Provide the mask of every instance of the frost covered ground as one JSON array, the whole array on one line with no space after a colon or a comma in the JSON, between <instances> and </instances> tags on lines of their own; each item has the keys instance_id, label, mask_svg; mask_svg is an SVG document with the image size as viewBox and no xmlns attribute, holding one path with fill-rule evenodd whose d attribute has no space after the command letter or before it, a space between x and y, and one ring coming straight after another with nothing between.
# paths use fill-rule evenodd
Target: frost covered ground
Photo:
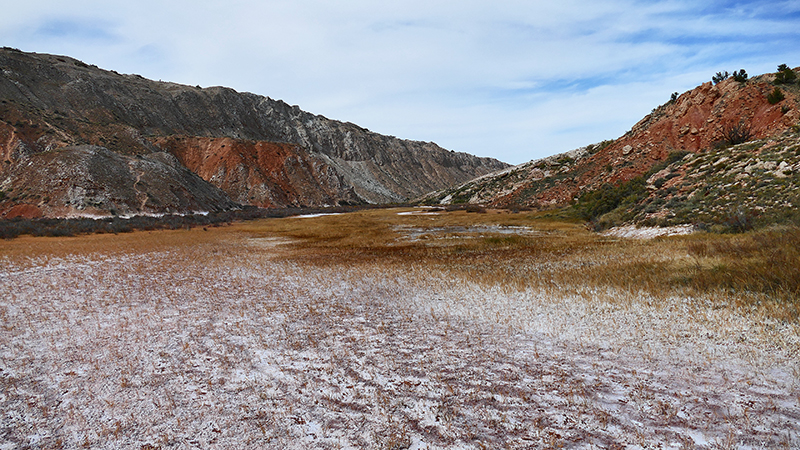
<instances>
[{"instance_id":1,"label":"frost covered ground","mask_svg":"<svg viewBox=\"0 0 800 450\"><path fill-rule=\"evenodd\" d=\"M800 447L800 344L797 327L695 298L652 299L644 295L624 301L605 301L617 292L588 289L563 295L532 289L520 291L478 283L415 264L393 265L372 261L314 265L283 258L286 238L261 236L169 248L0 258L0 448L253 448L300 449L377 448L398 449L559 448L766 449Z\"/></svg>"},{"instance_id":2,"label":"frost covered ground","mask_svg":"<svg viewBox=\"0 0 800 450\"><path fill-rule=\"evenodd\" d=\"M694 232L692 225L681 225L666 227L637 227L632 225L622 226L614 227L604 232L603 235L616 237L640 239L651 239L657 237L665 236L684 235Z\"/></svg>"}]
</instances>

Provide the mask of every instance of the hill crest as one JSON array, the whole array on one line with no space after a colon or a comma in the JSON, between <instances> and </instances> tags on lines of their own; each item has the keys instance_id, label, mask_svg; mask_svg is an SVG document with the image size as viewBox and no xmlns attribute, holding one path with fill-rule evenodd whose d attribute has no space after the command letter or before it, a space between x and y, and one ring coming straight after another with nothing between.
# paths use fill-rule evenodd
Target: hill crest
<instances>
[{"instance_id":1,"label":"hill crest","mask_svg":"<svg viewBox=\"0 0 800 450\"><path fill-rule=\"evenodd\" d=\"M473 203L496 207L519 208L545 208L566 206L574 203L587 193L622 185L640 177L652 178L649 198L666 198L681 197L691 183L672 174L671 182L652 184L660 177L651 171L661 172L666 165L677 164L676 155L698 155L716 161L714 155L734 152L740 161L750 160L757 165L760 153L771 154L764 162L782 158L776 164L799 170L792 151L774 153L775 142L780 142L783 148L794 148L800 117L800 88L796 83L775 85L776 74L764 74L739 83L731 78L718 83L706 82L656 108L618 139L578 148L572 151L528 162L477 178L459 186L429 194L422 201L429 203ZM745 136L739 136L750 144L734 146L730 135L737 130ZM769 98L777 87L785 98L772 104ZM659 190L676 189L679 181L687 183L678 194ZM637 223L652 222L653 216L636 218ZM781 178L788 187L791 176ZM703 176L688 170L696 178ZM744 151L753 158L740 155ZM662 219L671 214L662 212Z\"/></svg>"},{"instance_id":2,"label":"hill crest","mask_svg":"<svg viewBox=\"0 0 800 450\"><path fill-rule=\"evenodd\" d=\"M434 189L440 189L507 166L499 161L446 150L437 145L377 134L356 125L308 113L279 100L222 87L203 88L149 80L142 77L103 70L68 57L27 53L5 48L0 51L0 181L5 185L5 201L0 202L0 213L23 203L45 210L59 209L43 200L31 197L9 174L19 174L19 165L34 155L80 145L94 145L129 157L169 151L184 164L193 161L191 169L239 203L271 207L401 202ZM202 158L221 157L224 165L198 161L193 145L204 147ZM134 209L147 214L157 207L125 204L115 209ZM207 153L215 140L226 143ZM224 166L225 176L213 177ZM37 180L46 185L50 180Z\"/></svg>"}]
</instances>

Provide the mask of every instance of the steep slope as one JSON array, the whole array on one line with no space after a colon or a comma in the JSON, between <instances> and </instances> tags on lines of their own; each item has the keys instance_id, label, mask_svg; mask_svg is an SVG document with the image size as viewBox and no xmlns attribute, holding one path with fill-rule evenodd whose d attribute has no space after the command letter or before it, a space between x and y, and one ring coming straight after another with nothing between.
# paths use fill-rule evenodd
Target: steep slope
<instances>
[{"instance_id":1,"label":"steep slope","mask_svg":"<svg viewBox=\"0 0 800 450\"><path fill-rule=\"evenodd\" d=\"M182 166L174 156L161 152L138 157L117 154L101 147L82 145L36 154L17 161L7 171L5 180L0 183L0 218L29 217L61 217L103 215L157 214L183 212L203 212L233 209L238 206L222 192Z\"/></svg>"},{"instance_id":2,"label":"steep slope","mask_svg":"<svg viewBox=\"0 0 800 450\"><path fill-rule=\"evenodd\" d=\"M720 230L742 231L753 227L779 223L800 223L800 133L790 130L782 134L708 152L690 153L662 168L658 166L646 177L640 194L614 210L597 218L597 225L602 228L625 222L659 226L691 223L699 227L715 227Z\"/></svg>"},{"instance_id":3,"label":"steep slope","mask_svg":"<svg viewBox=\"0 0 800 450\"><path fill-rule=\"evenodd\" d=\"M519 207L545 207L568 205L585 193L596 191L606 186L618 186L642 176L652 177L668 163L675 163L676 156L691 155L723 155L725 151L736 152L740 161L759 161L760 153L769 154L776 138L784 143L782 148L793 148L792 139L800 121L800 88L796 83L777 85L785 98L773 104L767 98L775 89L775 74L765 74L742 83L729 79L716 84L706 83L655 109L622 137L509 168L472 180L457 187L436 192L425 197L423 201L434 203L479 203L496 206ZM660 176L656 176L648 186L653 191L674 189L679 180L654 184ZM743 141L761 140L731 149L731 137L738 130ZM672 199L672 193L652 192L653 198ZM637 216L638 221L654 217ZM795 167L790 159L784 166ZM739 155L743 151L749 154L747 158ZM765 158L772 162L774 156ZM662 217L670 216L662 212Z\"/></svg>"},{"instance_id":4,"label":"steep slope","mask_svg":"<svg viewBox=\"0 0 800 450\"><path fill-rule=\"evenodd\" d=\"M259 141L247 141L228 138L216 138L172 136L153 140L156 145L175 155L181 163L204 179L219 187L237 202L263 207L320 205L342 203L359 203L360 199L332 168L309 156L303 148L295 144L284 144Z\"/></svg>"},{"instance_id":5,"label":"steep slope","mask_svg":"<svg viewBox=\"0 0 800 450\"><path fill-rule=\"evenodd\" d=\"M136 75L123 75L91 66L67 57L26 53L7 48L0 51L0 180L13 162L35 154L77 144L93 144L125 155L141 155L168 150L202 176L237 200L260 205L274 206L396 202L459 183L507 166L498 161L445 150L432 143L410 141L377 134L350 123L339 122L305 112L278 100L221 87L203 88L148 80ZM222 147L214 148L211 138L227 138L226 156L219 153ZM200 161L213 153L225 160L223 165ZM222 167L226 175L214 177ZM239 157L239 153L258 157ZM239 149L230 154L230 146Z\"/></svg>"}]
</instances>

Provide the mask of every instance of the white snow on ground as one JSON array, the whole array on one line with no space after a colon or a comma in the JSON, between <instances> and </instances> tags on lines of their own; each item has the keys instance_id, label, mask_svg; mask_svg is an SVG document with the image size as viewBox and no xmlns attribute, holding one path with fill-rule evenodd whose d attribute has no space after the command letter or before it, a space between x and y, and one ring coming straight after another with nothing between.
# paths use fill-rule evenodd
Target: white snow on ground
<instances>
[{"instance_id":1,"label":"white snow on ground","mask_svg":"<svg viewBox=\"0 0 800 450\"><path fill-rule=\"evenodd\" d=\"M694 230L693 225L679 225L667 227L637 227L633 225L614 227L602 233L603 235L623 238L646 239L651 239L656 237L667 236L684 235L691 234Z\"/></svg>"},{"instance_id":2,"label":"white snow on ground","mask_svg":"<svg viewBox=\"0 0 800 450\"><path fill-rule=\"evenodd\" d=\"M0 448L280 448L357 448L472 449L485 448L647 448L800 448L800 344L797 327L744 314L700 299L674 298L664 301L608 291L587 290L580 295L562 296L485 287L420 268L341 265L334 267L301 266L272 258L270 246L242 246L232 243L229 251L210 255L202 249L0 263Z\"/></svg>"},{"instance_id":3,"label":"white snow on ground","mask_svg":"<svg viewBox=\"0 0 800 450\"><path fill-rule=\"evenodd\" d=\"M292 218L316 218L326 216L340 215L343 213L316 213L314 214L308 214L293 216L290 217Z\"/></svg>"},{"instance_id":4,"label":"white snow on ground","mask_svg":"<svg viewBox=\"0 0 800 450\"><path fill-rule=\"evenodd\" d=\"M442 214L438 212L422 211L407 211L403 212L400 212L396 214L399 216L404 216L423 215L438 215Z\"/></svg>"},{"instance_id":5,"label":"white snow on ground","mask_svg":"<svg viewBox=\"0 0 800 450\"><path fill-rule=\"evenodd\" d=\"M399 232L398 242L417 242L421 240L444 239L459 239L480 238L488 236L509 235L517 235L530 236L542 233L530 227L522 226L476 225L472 226L452 226L430 227L419 227L402 225L394 227L394 231Z\"/></svg>"}]
</instances>

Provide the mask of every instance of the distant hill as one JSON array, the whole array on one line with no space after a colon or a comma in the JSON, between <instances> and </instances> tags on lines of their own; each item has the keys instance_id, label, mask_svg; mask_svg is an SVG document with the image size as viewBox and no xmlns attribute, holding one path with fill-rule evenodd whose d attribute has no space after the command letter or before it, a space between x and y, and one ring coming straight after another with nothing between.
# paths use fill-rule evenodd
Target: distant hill
<instances>
[{"instance_id":1,"label":"distant hill","mask_svg":"<svg viewBox=\"0 0 800 450\"><path fill-rule=\"evenodd\" d=\"M800 86L794 81L781 83L782 73L760 75L742 82L729 78L717 83L708 82L672 99L654 110L619 138L497 171L454 187L428 194L422 201L435 204L471 203L510 208L550 208L578 203L576 208L583 217L601 228L625 222L638 224L661 225L684 223L739 228L761 223L798 219L800 178Z\"/></svg>"},{"instance_id":2,"label":"distant hill","mask_svg":"<svg viewBox=\"0 0 800 450\"><path fill-rule=\"evenodd\" d=\"M377 134L351 123L335 121L270 98L221 87L202 88L149 80L137 75L124 75L98 68L68 57L30 53L4 47L0 52L0 219L11 211L28 216L53 216L120 213L158 213L224 209L246 204L267 207L306 206L401 202L508 166L500 161L449 151L431 143L405 140ZM81 201L66 200L69 192L84 192L88 197ZM80 171L62 171L65 162L83 167ZM104 158L112 165L93 164L99 158ZM182 168L199 177L193 180Z\"/></svg>"}]
</instances>

